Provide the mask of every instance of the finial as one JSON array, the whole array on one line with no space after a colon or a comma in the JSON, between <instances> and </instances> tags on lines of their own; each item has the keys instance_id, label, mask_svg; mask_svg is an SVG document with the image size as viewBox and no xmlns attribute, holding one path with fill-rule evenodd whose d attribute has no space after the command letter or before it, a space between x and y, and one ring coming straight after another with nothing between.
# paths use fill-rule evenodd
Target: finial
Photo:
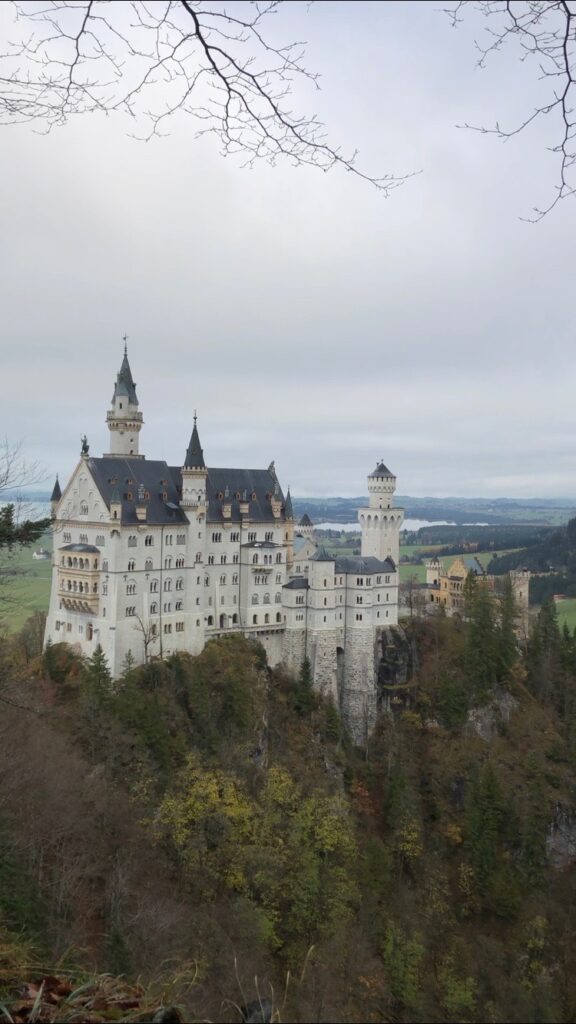
<instances>
[{"instance_id":1,"label":"finial","mask_svg":"<svg viewBox=\"0 0 576 1024\"><path fill-rule=\"evenodd\" d=\"M123 335L124 347L124 355L127 355L127 344L128 336L126 333Z\"/></svg>"},{"instance_id":2,"label":"finial","mask_svg":"<svg viewBox=\"0 0 576 1024\"><path fill-rule=\"evenodd\" d=\"M196 426L197 420L197 413L195 408L194 413L194 417L193 415L194 422L194 426Z\"/></svg>"}]
</instances>

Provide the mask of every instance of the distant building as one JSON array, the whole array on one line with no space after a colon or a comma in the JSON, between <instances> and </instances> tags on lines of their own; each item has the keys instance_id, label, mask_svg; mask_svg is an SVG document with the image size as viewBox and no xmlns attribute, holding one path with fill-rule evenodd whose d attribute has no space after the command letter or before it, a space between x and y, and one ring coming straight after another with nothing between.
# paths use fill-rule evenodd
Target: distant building
<instances>
[{"instance_id":1,"label":"distant building","mask_svg":"<svg viewBox=\"0 0 576 1024\"><path fill-rule=\"evenodd\" d=\"M42 561L50 560L51 556L50 552L45 549L41 547L41 548L33 552L32 557L35 560L44 560Z\"/></svg>"},{"instance_id":2,"label":"distant building","mask_svg":"<svg viewBox=\"0 0 576 1024\"><path fill-rule=\"evenodd\" d=\"M510 578L518 610L519 627L527 631L529 620L529 584L531 573L526 569L513 571L507 575L489 575L478 559L473 556L457 556L446 569L438 557L431 558L425 562L426 572L426 584L418 589L424 598L424 608L430 612L441 607L447 615L463 614L465 605L465 586L467 578L471 574L480 580L494 593L499 592L505 579Z\"/></svg>"}]
</instances>

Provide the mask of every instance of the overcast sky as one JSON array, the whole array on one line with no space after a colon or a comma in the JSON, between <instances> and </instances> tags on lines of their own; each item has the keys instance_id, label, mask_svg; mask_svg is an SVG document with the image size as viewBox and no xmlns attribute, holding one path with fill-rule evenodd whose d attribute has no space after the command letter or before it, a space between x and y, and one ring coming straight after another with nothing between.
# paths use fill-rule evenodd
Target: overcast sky
<instances>
[{"instance_id":1,"label":"overcast sky","mask_svg":"<svg viewBox=\"0 0 576 1024\"><path fill-rule=\"evenodd\" d=\"M307 65L322 74L322 91L304 90L297 98L327 122L330 139L348 150L358 147L361 166L373 173L423 171L386 199L347 172L261 165L251 171L220 157L215 139L194 140L194 125L184 117L173 125L170 137L144 144L129 137L122 119L88 116L44 137L26 126L0 129L0 298L3 321L0 430L65 481L77 461L81 433L87 433L93 455L109 450L105 418L121 356L124 331L144 419L140 449L149 457L182 462L196 409L207 464L264 467L274 458L281 482L297 495L355 495L365 492L365 476L382 457L397 475L399 492L413 495L576 496L575 200L568 200L536 227L519 219L551 196L556 163L544 146L555 139L550 124L507 143L454 127L461 122L491 123L530 109L535 88L529 69L504 52L482 73L475 66L473 22L455 32L433 2L287 4L285 35L308 40Z\"/></svg>"}]
</instances>

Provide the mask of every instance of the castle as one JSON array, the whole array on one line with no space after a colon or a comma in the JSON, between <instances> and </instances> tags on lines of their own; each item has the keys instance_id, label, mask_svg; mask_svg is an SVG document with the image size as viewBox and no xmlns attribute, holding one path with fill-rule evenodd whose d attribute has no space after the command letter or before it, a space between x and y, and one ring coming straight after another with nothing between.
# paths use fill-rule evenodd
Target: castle
<instances>
[{"instance_id":1,"label":"castle","mask_svg":"<svg viewBox=\"0 0 576 1024\"><path fill-rule=\"evenodd\" d=\"M362 741L377 715L377 677L383 630L397 623L399 538L404 512L393 506L396 479L381 461L368 478L369 505L357 511L363 538L359 557L336 557L316 545L309 518L296 527L289 490L282 492L273 461L267 469L214 468L206 466L196 416L182 466L172 467L163 461L147 459L139 450L143 419L125 347L107 419L111 450L101 457L91 457L85 437L79 462L62 493L57 479L51 499L54 519L53 572L45 641L67 641L88 657L100 643L115 678L120 675L129 653L136 664L181 650L197 655L210 638L238 632L262 642L271 665L282 664L298 672L306 655L310 660L314 687L333 696L355 740Z\"/></svg>"}]
</instances>

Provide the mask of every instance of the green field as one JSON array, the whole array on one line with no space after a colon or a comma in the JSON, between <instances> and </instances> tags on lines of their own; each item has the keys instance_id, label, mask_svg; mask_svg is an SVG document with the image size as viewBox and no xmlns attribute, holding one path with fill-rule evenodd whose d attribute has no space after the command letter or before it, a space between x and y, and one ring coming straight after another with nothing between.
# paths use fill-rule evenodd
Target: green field
<instances>
[{"instance_id":1,"label":"green field","mask_svg":"<svg viewBox=\"0 0 576 1024\"><path fill-rule=\"evenodd\" d=\"M576 626L576 598L571 599L567 599L556 603L556 608L558 615L558 620L561 627L566 623L572 631Z\"/></svg>"},{"instance_id":2,"label":"green field","mask_svg":"<svg viewBox=\"0 0 576 1024\"><path fill-rule=\"evenodd\" d=\"M0 627L12 632L20 629L28 617L38 610L47 611L49 602L51 573L51 561L35 561L31 554L41 546L51 551L51 537L44 537L41 542L29 549L20 549L11 556L3 557L0 569Z\"/></svg>"},{"instance_id":3,"label":"green field","mask_svg":"<svg viewBox=\"0 0 576 1024\"><path fill-rule=\"evenodd\" d=\"M424 583L426 579L426 571L424 565L412 564L400 564L399 570L400 574L400 581L406 581L413 578L418 582ZM485 569L487 567L492 558L506 554L515 549L509 549L505 550L474 553L463 557L475 557ZM441 557L441 561L444 567L448 567L459 556L455 555L447 555ZM406 548L401 548L401 555L410 553L415 554L413 546ZM428 551L433 550L427 546L424 550Z\"/></svg>"}]
</instances>

